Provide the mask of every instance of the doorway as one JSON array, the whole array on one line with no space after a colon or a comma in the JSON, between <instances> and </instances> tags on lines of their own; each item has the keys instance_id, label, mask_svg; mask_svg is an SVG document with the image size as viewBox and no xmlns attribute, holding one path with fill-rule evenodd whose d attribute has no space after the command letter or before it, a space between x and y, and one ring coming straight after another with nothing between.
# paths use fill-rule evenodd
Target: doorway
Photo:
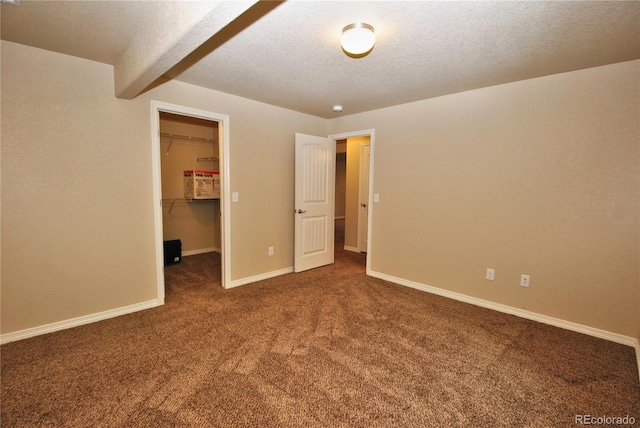
<instances>
[{"instance_id":1,"label":"doorway","mask_svg":"<svg viewBox=\"0 0 640 428\"><path fill-rule=\"evenodd\" d=\"M182 238L176 234L184 234L185 238L183 255L192 255L212 251L220 251L221 286L225 288L230 284L230 211L227 203L229 184L229 164L227 156L229 141L229 120L228 116L181 106L152 101L151 106L152 133L154 216L158 300L164 304L165 293L164 270L164 245L165 237L171 239ZM194 170L216 171L219 178L219 196L216 200L208 195L203 199L196 197L189 197L184 193L185 185L185 172ZM165 170L173 172L163 175L163 165ZM192 225L196 230L190 230ZM186 223L179 224L186 219Z\"/></svg>"},{"instance_id":2,"label":"doorway","mask_svg":"<svg viewBox=\"0 0 640 428\"><path fill-rule=\"evenodd\" d=\"M369 274L372 254L372 243L370 238L373 219L372 193L374 188L373 177L375 134L375 129L369 129L331 135L328 137L336 141L336 198L345 198L343 207L336 199L336 218L344 223L344 250L360 253L366 253L366 273ZM364 164L367 159L368 165ZM341 173L340 168L344 168ZM367 207L362 207L363 203Z\"/></svg>"},{"instance_id":3,"label":"doorway","mask_svg":"<svg viewBox=\"0 0 640 428\"><path fill-rule=\"evenodd\" d=\"M219 156L219 141L218 122L200 118L164 112L160 112L160 136L163 221L163 234L165 258L165 281L168 273L167 268L186 257L198 255L209 263L219 268L221 247ZM212 278L215 284L221 284L220 269L216 269L218 278Z\"/></svg>"},{"instance_id":4,"label":"doorway","mask_svg":"<svg viewBox=\"0 0 640 428\"><path fill-rule=\"evenodd\" d=\"M348 251L366 253L368 236L369 189L370 135L365 135L336 141L336 218L344 218L344 249Z\"/></svg>"},{"instance_id":5,"label":"doorway","mask_svg":"<svg viewBox=\"0 0 640 428\"><path fill-rule=\"evenodd\" d=\"M295 133L295 150L294 247L294 272L297 272L334 263L336 237L335 232L335 206L336 191L335 182L338 160L336 153L339 141L359 137L366 142L370 150L370 166L368 174L370 186L364 193L368 202L373 184L371 180L373 173L374 145L375 141L374 129L331 135L325 138L317 136ZM371 254L371 239L366 239L366 273L370 274L369 265ZM373 207L368 207L369 214L366 221L366 236L370 236L373 213ZM358 166L356 177L356 186L359 186L361 172ZM356 206L361 203L359 188L355 195ZM354 158L360 163L361 152L358 144L357 154ZM355 217L357 223L357 207ZM344 245L343 249L351 249Z\"/></svg>"}]
</instances>

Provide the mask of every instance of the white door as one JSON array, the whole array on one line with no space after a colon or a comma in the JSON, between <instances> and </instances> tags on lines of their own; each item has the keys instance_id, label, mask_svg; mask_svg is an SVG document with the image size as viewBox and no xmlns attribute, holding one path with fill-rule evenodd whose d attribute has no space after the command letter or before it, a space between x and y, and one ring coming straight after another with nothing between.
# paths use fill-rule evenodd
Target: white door
<instances>
[{"instance_id":1,"label":"white door","mask_svg":"<svg viewBox=\"0 0 640 428\"><path fill-rule=\"evenodd\" d=\"M296 133L295 138L295 244L294 255L294 271L298 272L333 263L334 259L334 217L335 143L332 139Z\"/></svg>"},{"instance_id":2,"label":"white door","mask_svg":"<svg viewBox=\"0 0 640 428\"><path fill-rule=\"evenodd\" d=\"M360 148L360 168L359 191L358 229L358 250L361 252L367 252L368 230L369 196L369 181L370 159L370 144L363 144Z\"/></svg>"}]
</instances>

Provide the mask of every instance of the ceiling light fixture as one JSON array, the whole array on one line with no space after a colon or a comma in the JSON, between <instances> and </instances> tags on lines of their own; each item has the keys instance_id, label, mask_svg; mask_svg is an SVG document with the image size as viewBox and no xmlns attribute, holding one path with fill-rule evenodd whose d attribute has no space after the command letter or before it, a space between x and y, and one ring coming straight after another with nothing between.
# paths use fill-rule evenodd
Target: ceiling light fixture
<instances>
[{"instance_id":1,"label":"ceiling light fixture","mask_svg":"<svg viewBox=\"0 0 640 428\"><path fill-rule=\"evenodd\" d=\"M343 106L341 105L334 105L332 108L333 111L336 112L342 112L343 110Z\"/></svg>"},{"instance_id":2,"label":"ceiling light fixture","mask_svg":"<svg viewBox=\"0 0 640 428\"><path fill-rule=\"evenodd\" d=\"M364 56L371 51L375 43L375 35L373 26L365 23L355 23L347 25L343 28L341 42L343 50L349 55L354 56Z\"/></svg>"}]
</instances>

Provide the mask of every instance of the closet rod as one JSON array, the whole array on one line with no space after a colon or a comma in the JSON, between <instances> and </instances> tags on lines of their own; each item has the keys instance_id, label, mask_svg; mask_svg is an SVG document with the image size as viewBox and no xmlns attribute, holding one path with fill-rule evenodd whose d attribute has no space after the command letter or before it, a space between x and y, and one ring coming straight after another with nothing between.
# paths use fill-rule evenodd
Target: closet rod
<instances>
[{"instance_id":1,"label":"closet rod","mask_svg":"<svg viewBox=\"0 0 640 428\"><path fill-rule=\"evenodd\" d=\"M166 137L180 139L196 141L201 142L205 142L216 143L217 141L218 140L199 137L195 137L176 134L166 133L162 133L161 131L160 136L162 137Z\"/></svg>"}]
</instances>

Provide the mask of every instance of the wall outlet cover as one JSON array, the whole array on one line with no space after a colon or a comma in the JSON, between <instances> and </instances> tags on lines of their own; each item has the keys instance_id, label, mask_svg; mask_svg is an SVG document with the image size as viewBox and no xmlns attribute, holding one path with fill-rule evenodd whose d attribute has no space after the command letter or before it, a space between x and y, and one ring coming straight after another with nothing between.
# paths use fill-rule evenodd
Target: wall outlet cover
<instances>
[{"instance_id":1,"label":"wall outlet cover","mask_svg":"<svg viewBox=\"0 0 640 428\"><path fill-rule=\"evenodd\" d=\"M486 279L489 280L493 281L495 277L495 270L493 269L487 268L486 273Z\"/></svg>"}]
</instances>

